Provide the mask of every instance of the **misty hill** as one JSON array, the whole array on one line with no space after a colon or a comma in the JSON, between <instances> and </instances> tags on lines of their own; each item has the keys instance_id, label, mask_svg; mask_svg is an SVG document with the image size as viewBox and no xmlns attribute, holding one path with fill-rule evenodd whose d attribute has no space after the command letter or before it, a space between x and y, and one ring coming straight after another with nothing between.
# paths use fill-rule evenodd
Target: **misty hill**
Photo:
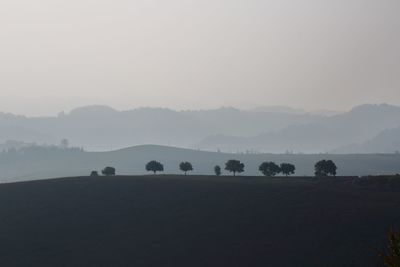
<instances>
[{"instance_id":1,"label":"misty hill","mask_svg":"<svg viewBox=\"0 0 400 267\"><path fill-rule=\"evenodd\" d=\"M67 114L61 113L56 117L49 117L31 118L4 113L0 114L0 143L9 140L15 140L40 143L57 144L61 138L68 138L72 144L92 150L107 150L148 143L192 147L206 136L214 134L231 134L241 136L249 136L278 129L282 129L290 125L313 122L319 120L323 116L304 114L292 114L272 112L263 112L243 111L232 108L224 108L213 110L187 111L174 111L169 109L153 108L142 108L126 111L118 111L106 106L89 106L76 109Z\"/></svg>"},{"instance_id":2,"label":"misty hill","mask_svg":"<svg viewBox=\"0 0 400 267\"><path fill-rule=\"evenodd\" d=\"M335 153L374 153L376 152L381 153L385 153L389 152L394 153L399 153L400 149L400 127L398 128L385 130L375 137L365 142L361 143L355 143L335 150L331 152Z\"/></svg>"},{"instance_id":3,"label":"misty hill","mask_svg":"<svg viewBox=\"0 0 400 267\"><path fill-rule=\"evenodd\" d=\"M247 150L266 151L278 153L288 150L309 153L327 152L357 142L364 142L375 137L386 129L400 126L400 107L383 104L381 105L365 105L357 107L348 112L333 116L329 116L312 123L288 126L284 129L261 134L251 137L241 137L229 135L214 135L206 138L199 142L198 147L206 149L218 148L227 151L240 151ZM375 150L369 152L380 152L393 153L394 149L387 146L383 147L377 146ZM360 154L364 151L353 151ZM400 141L400 136L397 136L397 140Z\"/></svg>"},{"instance_id":4,"label":"misty hill","mask_svg":"<svg viewBox=\"0 0 400 267\"><path fill-rule=\"evenodd\" d=\"M307 113L306 111L302 109L298 109L284 106L260 106L253 109L250 109L250 111L259 112L277 113L296 114L303 114Z\"/></svg>"},{"instance_id":5,"label":"misty hill","mask_svg":"<svg viewBox=\"0 0 400 267\"><path fill-rule=\"evenodd\" d=\"M0 266L219 266L378 266L379 260L375 249L383 249L386 233L389 227L400 224L398 209L400 202L400 193L374 189L363 189L347 184L347 179L326 179L278 178L272 179L190 176L141 176L135 177L82 177L0 185L0 227L1 231L0 248L2 254Z\"/></svg>"},{"instance_id":6,"label":"misty hill","mask_svg":"<svg viewBox=\"0 0 400 267\"><path fill-rule=\"evenodd\" d=\"M331 159L339 166L338 175L345 175L349 176L358 175L392 174L400 173L400 155L392 154L340 155L316 154L247 154L243 153L237 154L211 152L153 145L144 145L108 152L88 152L75 148L66 149L52 146L46 147L37 146L24 148L19 151L14 151L0 154L0 181L5 182L20 181L55 177L88 175L93 170L101 171L106 166L115 167L119 175L141 175L146 173L144 168L146 163L152 160L161 161L165 167L165 173L174 174L182 173L178 167L181 161L190 161L194 167L193 175L212 175L215 164L224 167L225 162L230 159L237 159L243 161L246 166L244 175L260 175L258 168L263 161L273 161L277 163L292 163L296 165L296 175L314 176L314 164L321 159ZM224 175L231 175L225 171Z\"/></svg>"},{"instance_id":7,"label":"misty hill","mask_svg":"<svg viewBox=\"0 0 400 267\"><path fill-rule=\"evenodd\" d=\"M250 111L259 112L271 112L276 113L297 114L311 114L318 115L331 116L339 114L343 112L332 110L327 110L323 109L321 110L307 111L303 109L294 108L283 106L262 106L252 109L248 110Z\"/></svg>"},{"instance_id":8,"label":"misty hill","mask_svg":"<svg viewBox=\"0 0 400 267\"><path fill-rule=\"evenodd\" d=\"M28 143L49 144L58 144L62 138L67 138L72 145L82 147L88 150L111 150L135 145L152 144L171 145L181 147L206 149L214 151L218 149L229 152L252 150L256 151L274 153L282 153L287 150L308 153L326 152L355 143L361 143L373 138L384 130L400 127L400 107L384 105L365 105L357 107L350 111L331 116L317 115L298 111L288 108L279 107L261 108L250 111L240 110L232 108L223 108L212 110L184 111L156 108L141 108L125 111L118 111L106 106L89 106L76 109L68 113L61 113L56 117L41 117L33 118L0 113L0 143L12 140Z\"/></svg>"}]
</instances>

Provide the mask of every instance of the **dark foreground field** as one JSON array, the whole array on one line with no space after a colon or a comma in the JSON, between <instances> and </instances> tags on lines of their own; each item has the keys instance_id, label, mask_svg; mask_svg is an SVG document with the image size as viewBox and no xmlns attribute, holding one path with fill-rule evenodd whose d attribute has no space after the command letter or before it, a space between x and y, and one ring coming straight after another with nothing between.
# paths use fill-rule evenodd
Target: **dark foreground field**
<instances>
[{"instance_id":1,"label":"dark foreground field","mask_svg":"<svg viewBox=\"0 0 400 267\"><path fill-rule=\"evenodd\" d=\"M393 225L400 226L400 193L382 189L355 186L341 179L337 181L294 178L232 178L160 176L156 177L106 177L92 178L84 177L0 185L0 266L226 266L376 266L379 262L374 249L383 247L386 230Z\"/></svg>"}]
</instances>

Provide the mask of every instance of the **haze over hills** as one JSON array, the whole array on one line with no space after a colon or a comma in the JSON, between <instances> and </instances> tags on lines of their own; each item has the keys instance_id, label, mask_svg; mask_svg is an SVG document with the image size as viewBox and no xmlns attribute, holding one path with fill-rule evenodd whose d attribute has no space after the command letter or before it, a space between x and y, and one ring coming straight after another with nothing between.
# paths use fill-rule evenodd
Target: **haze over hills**
<instances>
[{"instance_id":1,"label":"haze over hills","mask_svg":"<svg viewBox=\"0 0 400 267\"><path fill-rule=\"evenodd\" d=\"M219 0L215 1L191 0L0 0L0 266L65 267L69 266L122 267L203 267L382 266L384 260L400 257L400 251L391 248L394 240L400 237L400 189L400 0Z\"/></svg>"},{"instance_id":2,"label":"haze over hills","mask_svg":"<svg viewBox=\"0 0 400 267\"><path fill-rule=\"evenodd\" d=\"M306 114L323 115L327 116L336 115L342 113L342 111L330 110L324 109L308 111L304 110L305 109L294 108L283 106L260 106L253 109L249 109L249 111L260 112L271 112L276 113L297 114Z\"/></svg>"},{"instance_id":3,"label":"haze over hills","mask_svg":"<svg viewBox=\"0 0 400 267\"><path fill-rule=\"evenodd\" d=\"M204 148L209 148L218 147L223 150L242 151L246 149L279 153L285 150L291 151L308 153L331 152L340 152L335 149L350 144L365 142L375 137L390 128L396 127L400 126L400 107L383 104L381 105L364 105L356 107L348 112L332 116L327 116L317 119L310 123L303 123L295 125L291 125L283 129L260 134L253 137L244 137L220 135L209 136L199 143L199 147ZM374 150L367 150L370 153L378 152L385 153L394 153L400 146L390 146L386 145L381 147L377 144ZM365 150L361 149L345 150L341 153L363 153ZM396 144L395 140L399 140L400 136L393 135L391 144Z\"/></svg>"},{"instance_id":4,"label":"haze over hills","mask_svg":"<svg viewBox=\"0 0 400 267\"><path fill-rule=\"evenodd\" d=\"M221 108L216 110L194 111L176 111L168 109L154 108L142 108L126 111L118 111L105 106L89 106L76 109L67 114L61 113L56 117L30 118L5 114L0 114L0 140L4 142L10 139L28 142L49 143L58 143L61 138L68 138L72 144L91 150L109 150L115 148L120 148L148 143L192 147L206 136L214 134L231 134L241 136L250 136L261 132L284 128L290 125L301 123L308 123L318 119L322 116L304 114L296 115L289 114L241 111L233 108Z\"/></svg>"},{"instance_id":5,"label":"haze over hills","mask_svg":"<svg viewBox=\"0 0 400 267\"><path fill-rule=\"evenodd\" d=\"M107 106L88 106L75 109L68 113L62 112L53 117L26 117L0 112L0 143L12 140L19 142L45 144L58 144L61 139L67 138L71 144L92 151L104 151L144 144L156 144L216 151L234 152L247 150L271 153L282 153L289 151L308 153L332 152L355 153L373 152L392 153L400 148L377 143L369 150L354 145L348 150L342 149L353 144L361 144L378 137L389 129L400 127L400 107L383 104L379 105L364 105L356 107L350 111L328 116L324 110L319 113L311 113L284 107L263 107L252 110L241 110L233 108L223 108L211 110L192 110L178 111L160 108L140 108L124 111L118 111ZM396 144L399 137L393 134L391 144Z\"/></svg>"},{"instance_id":6,"label":"haze over hills","mask_svg":"<svg viewBox=\"0 0 400 267\"><path fill-rule=\"evenodd\" d=\"M389 151L393 151L398 154L400 150L400 127L392 129L389 129L382 132L373 138L364 142L351 144L334 150L333 153L345 154L348 153L384 153Z\"/></svg>"}]
</instances>

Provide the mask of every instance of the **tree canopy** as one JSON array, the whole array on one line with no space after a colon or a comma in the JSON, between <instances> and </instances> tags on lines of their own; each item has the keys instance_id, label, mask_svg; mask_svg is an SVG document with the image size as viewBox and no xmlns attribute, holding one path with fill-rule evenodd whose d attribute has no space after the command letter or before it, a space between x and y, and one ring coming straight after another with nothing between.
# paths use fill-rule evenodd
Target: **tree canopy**
<instances>
[{"instance_id":1,"label":"tree canopy","mask_svg":"<svg viewBox=\"0 0 400 267\"><path fill-rule=\"evenodd\" d=\"M116 173L116 169L113 167L107 167L102 170L102 174L106 176L114 176Z\"/></svg>"},{"instance_id":2,"label":"tree canopy","mask_svg":"<svg viewBox=\"0 0 400 267\"><path fill-rule=\"evenodd\" d=\"M157 161L151 161L147 163L145 167L146 171L151 172L153 172L155 174L158 172L163 172L164 170L164 165Z\"/></svg>"},{"instance_id":3,"label":"tree canopy","mask_svg":"<svg viewBox=\"0 0 400 267\"><path fill-rule=\"evenodd\" d=\"M295 173L296 167L295 169L295 165L288 163L283 163L280 165L280 169L282 173L286 176L288 176Z\"/></svg>"},{"instance_id":4,"label":"tree canopy","mask_svg":"<svg viewBox=\"0 0 400 267\"><path fill-rule=\"evenodd\" d=\"M181 168L179 169L185 173L186 176L188 171L193 171L193 167L191 163L189 162L181 162L179 167Z\"/></svg>"},{"instance_id":5,"label":"tree canopy","mask_svg":"<svg viewBox=\"0 0 400 267\"><path fill-rule=\"evenodd\" d=\"M221 167L218 165L217 164L214 168L214 171L216 176L220 176L221 174Z\"/></svg>"},{"instance_id":6,"label":"tree canopy","mask_svg":"<svg viewBox=\"0 0 400 267\"><path fill-rule=\"evenodd\" d=\"M268 176L274 176L280 172L281 170L279 166L276 163L272 162L263 162L259 167L259 171L263 173L263 175Z\"/></svg>"},{"instance_id":7,"label":"tree canopy","mask_svg":"<svg viewBox=\"0 0 400 267\"><path fill-rule=\"evenodd\" d=\"M318 161L315 165L315 176L320 177L325 177L331 175L336 176L337 171L337 167L335 163L331 160L320 160L322 161Z\"/></svg>"},{"instance_id":8,"label":"tree canopy","mask_svg":"<svg viewBox=\"0 0 400 267\"><path fill-rule=\"evenodd\" d=\"M230 171L228 172L233 172L234 176L236 176L236 173L240 173L244 172L244 169L245 165L238 160L228 160L225 165L225 170Z\"/></svg>"}]
</instances>

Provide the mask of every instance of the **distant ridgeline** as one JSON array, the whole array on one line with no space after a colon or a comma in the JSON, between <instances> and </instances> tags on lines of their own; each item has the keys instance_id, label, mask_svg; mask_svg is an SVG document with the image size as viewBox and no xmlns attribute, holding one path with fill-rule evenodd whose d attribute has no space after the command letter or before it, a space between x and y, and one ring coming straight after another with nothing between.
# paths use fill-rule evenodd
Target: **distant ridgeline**
<instances>
[{"instance_id":1,"label":"distant ridgeline","mask_svg":"<svg viewBox=\"0 0 400 267\"><path fill-rule=\"evenodd\" d=\"M79 108L67 113L62 113L56 117L25 117L0 112L0 143L10 139L24 141L0 145L0 151L7 149L10 145L19 147L32 143L57 144L61 138L73 139L73 144L89 151L104 151L144 144L160 144L214 151L220 150L224 152L251 151L265 153L283 153L287 151L307 154L325 152L339 154L362 153L393 153L400 150L400 107L383 104L381 105L365 105L356 107L349 111L336 114L307 113L285 108L261 108L253 110L241 110L233 108L222 108L211 110L194 110L179 111L157 108L140 108L124 111L118 111L106 106L91 106Z\"/></svg>"}]
</instances>

